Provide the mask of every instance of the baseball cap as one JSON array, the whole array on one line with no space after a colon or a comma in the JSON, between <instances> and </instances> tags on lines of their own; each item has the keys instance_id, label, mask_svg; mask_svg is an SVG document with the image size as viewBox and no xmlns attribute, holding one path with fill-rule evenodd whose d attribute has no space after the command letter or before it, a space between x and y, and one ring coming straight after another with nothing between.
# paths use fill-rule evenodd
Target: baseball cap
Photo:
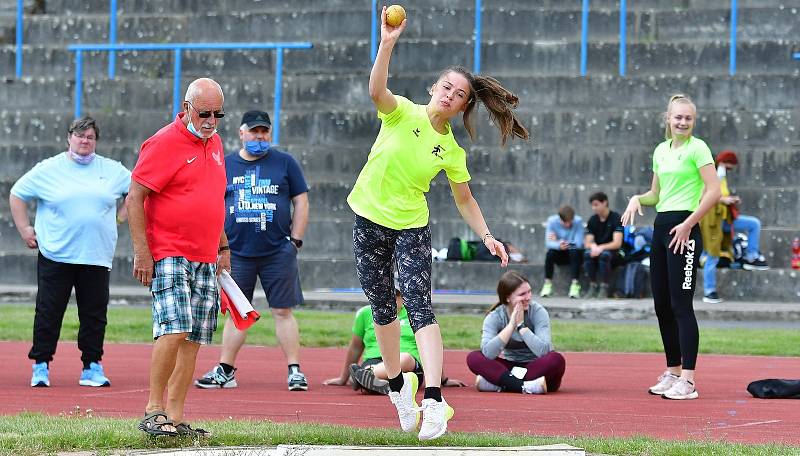
<instances>
[{"instance_id":1,"label":"baseball cap","mask_svg":"<svg viewBox=\"0 0 800 456\"><path fill-rule=\"evenodd\" d=\"M258 126L261 126L269 128L271 126L271 122L269 116L266 112L255 110L245 112L240 125L246 125L249 130Z\"/></svg>"}]
</instances>

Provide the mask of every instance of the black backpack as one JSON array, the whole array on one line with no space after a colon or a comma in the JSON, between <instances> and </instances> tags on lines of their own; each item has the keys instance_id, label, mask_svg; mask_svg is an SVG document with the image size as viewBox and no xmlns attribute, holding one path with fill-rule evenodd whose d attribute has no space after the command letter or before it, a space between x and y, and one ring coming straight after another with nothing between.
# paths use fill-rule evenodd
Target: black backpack
<instances>
[{"instance_id":1,"label":"black backpack","mask_svg":"<svg viewBox=\"0 0 800 456\"><path fill-rule=\"evenodd\" d=\"M747 386L747 390L754 398L771 399L800 399L800 380L767 379L752 382Z\"/></svg>"}]
</instances>

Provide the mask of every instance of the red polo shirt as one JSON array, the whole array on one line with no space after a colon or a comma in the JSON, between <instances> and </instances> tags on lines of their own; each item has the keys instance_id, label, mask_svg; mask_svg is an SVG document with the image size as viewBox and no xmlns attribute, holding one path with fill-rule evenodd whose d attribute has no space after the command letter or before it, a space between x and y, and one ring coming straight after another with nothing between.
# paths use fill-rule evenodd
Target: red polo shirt
<instances>
[{"instance_id":1,"label":"red polo shirt","mask_svg":"<svg viewBox=\"0 0 800 456\"><path fill-rule=\"evenodd\" d=\"M220 236L224 227L224 198L226 186L223 147L220 137L216 134L205 142L188 131L182 120L184 113L180 113L172 123L164 127L142 144L138 160L132 174L134 180L152 191L144 201L147 241L155 261L174 256L182 256L193 262L216 263Z\"/></svg>"}]
</instances>

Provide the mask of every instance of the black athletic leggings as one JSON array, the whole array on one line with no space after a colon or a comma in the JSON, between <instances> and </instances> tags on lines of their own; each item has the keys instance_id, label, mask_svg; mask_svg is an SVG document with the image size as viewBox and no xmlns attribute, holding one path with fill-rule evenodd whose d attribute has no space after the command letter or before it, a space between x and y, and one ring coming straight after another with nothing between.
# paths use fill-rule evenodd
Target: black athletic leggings
<instances>
[{"instance_id":1,"label":"black athletic leggings","mask_svg":"<svg viewBox=\"0 0 800 456\"><path fill-rule=\"evenodd\" d=\"M694 370L698 351L699 331L693 307L693 299L697 275L697 265L702 249L702 240L698 224L692 228L689 239L682 254L676 254L668 247L673 236L669 234L671 229L685 220L691 213L687 211L658 212L654 225L653 240L650 257L650 269L652 293L668 367L681 366L685 369Z\"/></svg>"}]
</instances>

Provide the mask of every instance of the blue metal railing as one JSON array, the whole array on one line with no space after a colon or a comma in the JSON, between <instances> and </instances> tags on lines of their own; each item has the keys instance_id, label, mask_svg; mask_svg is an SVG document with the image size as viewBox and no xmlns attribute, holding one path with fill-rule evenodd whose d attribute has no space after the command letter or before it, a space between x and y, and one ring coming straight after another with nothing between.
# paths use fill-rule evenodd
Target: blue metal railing
<instances>
[{"instance_id":1,"label":"blue metal railing","mask_svg":"<svg viewBox=\"0 0 800 456\"><path fill-rule=\"evenodd\" d=\"M16 53L15 57L16 69L16 78L22 78L23 50L22 46L23 44L23 12L24 0L17 0L16 23Z\"/></svg>"},{"instance_id":2,"label":"blue metal railing","mask_svg":"<svg viewBox=\"0 0 800 456\"><path fill-rule=\"evenodd\" d=\"M370 41L370 58L372 63L376 62L375 61L377 50L377 45L379 41L378 13L377 8L377 4L379 0L371 0L371 32Z\"/></svg>"},{"instance_id":3,"label":"blue metal railing","mask_svg":"<svg viewBox=\"0 0 800 456\"><path fill-rule=\"evenodd\" d=\"M619 76L625 76L626 66L626 30L627 8L626 0L620 0L619 37Z\"/></svg>"},{"instance_id":4,"label":"blue metal railing","mask_svg":"<svg viewBox=\"0 0 800 456\"><path fill-rule=\"evenodd\" d=\"M800 60L800 52L796 52L798 53L794 53L793 56L794 59Z\"/></svg>"},{"instance_id":5,"label":"blue metal railing","mask_svg":"<svg viewBox=\"0 0 800 456\"><path fill-rule=\"evenodd\" d=\"M181 101L180 91L181 79L181 62L183 50L258 50L271 49L276 50L276 68L275 72L272 137L275 144L279 144L280 132L280 111L282 96L282 80L283 50L288 49L312 49L312 42L267 42L263 43L171 43L103 44L93 44L71 45L67 47L69 51L75 52L75 105L74 114L76 119L81 116L82 104L83 51L174 51L173 98L173 117L177 115Z\"/></svg>"},{"instance_id":6,"label":"blue metal railing","mask_svg":"<svg viewBox=\"0 0 800 456\"><path fill-rule=\"evenodd\" d=\"M112 45L116 44L117 28L117 0L110 0L109 15L109 44ZM115 61L116 53L112 51L109 52L108 71L108 75L109 79L115 79Z\"/></svg>"},{"instance_id":7,"label":"blue metal railing","mask_svg":"<svg viewBox=\"0 0 800 456\"><path fill-rule=\"evenodd\" d=\"M737 31L738 11L737 0L731 0L730 23L730 41L729 72L729 76L734 76L736 72L737 44L737 39L736 37Z\"/></svg>"},{"instance_id":8,"label":"blue metal railing","mask_svg":"<svg viewBox=\"0 0 800 456\"><path fill-rule=\"evenodd\" d=\"M587 58L588 23L589 15L589 0L582 0L581 30L580 60L580 76L586 76Z\"/></svg>"},{"instance_id":9,"label":"blue metal railing","mask_svg":"<svg viewBox=\"0 0 800 456\"><path fill-rule=\"evenodd\" d=\"M475 0L475 15L474 40L473 74L477 74L480 73L481 65L481 43L482 9L482 0Z\"/></svg>"}]
</instances>

